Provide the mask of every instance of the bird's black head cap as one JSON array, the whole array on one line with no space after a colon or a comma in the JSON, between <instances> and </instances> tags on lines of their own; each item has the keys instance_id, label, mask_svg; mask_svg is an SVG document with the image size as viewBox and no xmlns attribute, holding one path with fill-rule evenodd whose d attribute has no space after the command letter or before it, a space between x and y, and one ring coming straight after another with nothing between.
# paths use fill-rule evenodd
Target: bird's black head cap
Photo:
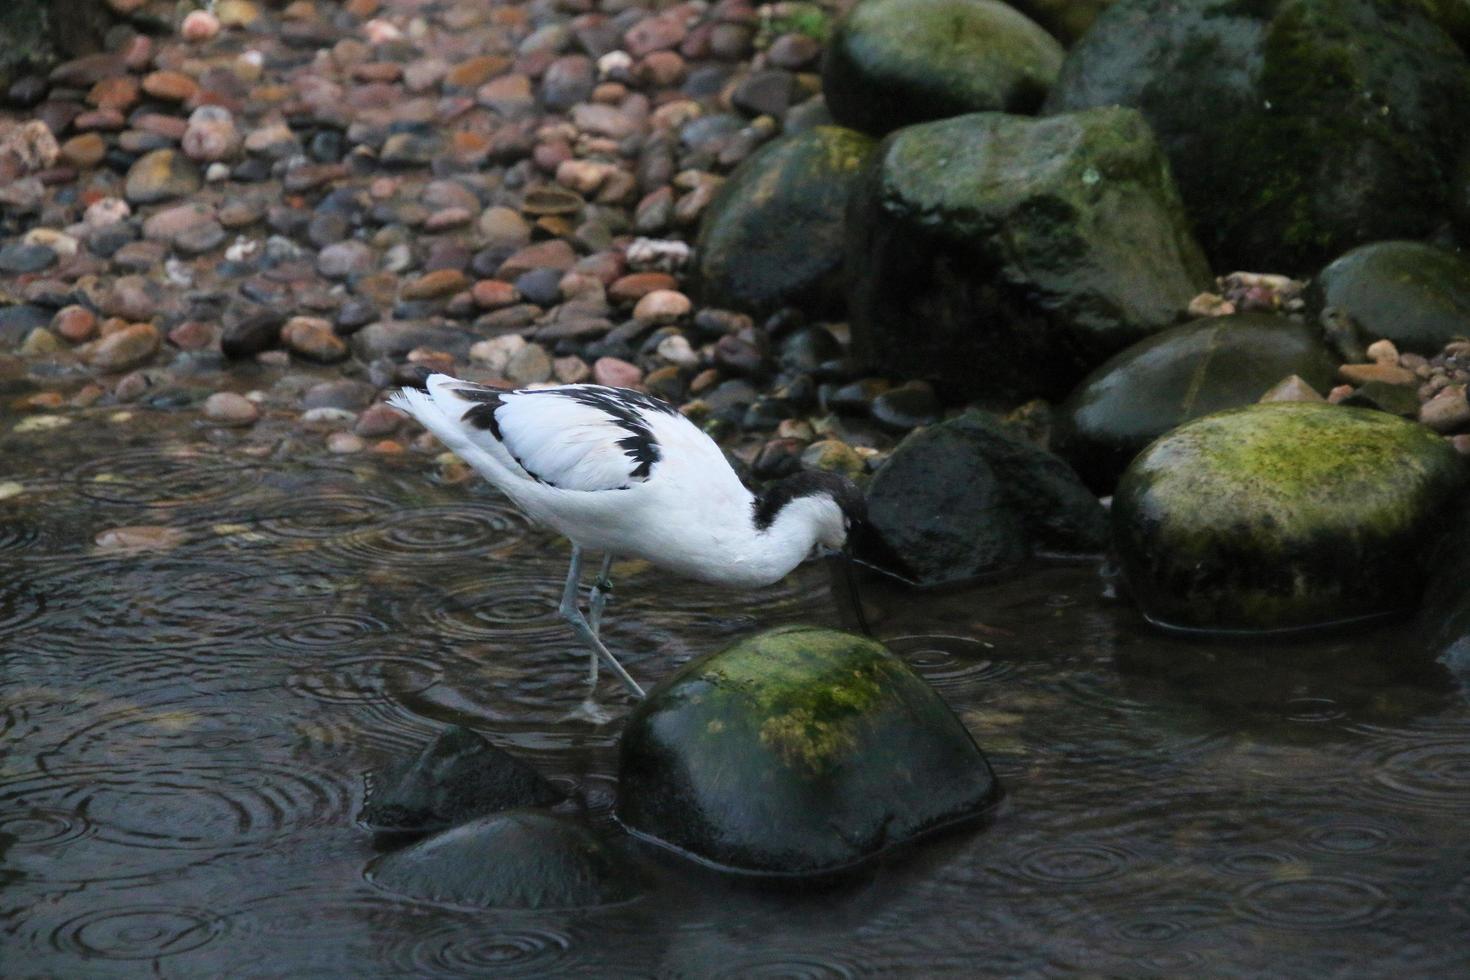
<instances>
[{"instance_id":1,"label":"bird's black head cap","mask_svg":"<svg viewBox=\"0 0 1470 980\"><path fill-rule=\"evenodd\" d=\"M828 495L836 503L853 528L866 523L867 513L865 498L860 488L850 479L839 474L826 471L810 471L793 475L776 482L754 501L754 525L761 530L768 529L785 506L794 500L809 496Z\"/></svg>"}]
</instances>

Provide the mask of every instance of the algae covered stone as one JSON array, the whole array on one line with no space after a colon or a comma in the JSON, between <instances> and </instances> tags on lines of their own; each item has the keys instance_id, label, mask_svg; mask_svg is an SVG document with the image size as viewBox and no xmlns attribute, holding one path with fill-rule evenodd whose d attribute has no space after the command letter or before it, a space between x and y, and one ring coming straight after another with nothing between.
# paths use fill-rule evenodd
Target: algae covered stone
<instances>
[{"instance_id":1,"label":"algae covered stone","mask_svg":"<svg viewBox=\"0 0 1470 980\"><path fill-rule=\"evenodd\" d=\"M1064 53L1059 43L1038 25L1012 7L997 0L861 0L839 24L828 46L823 68L823 91L832 115L840 123L880 136L894 129L915 123L980 111L1032 112L1041 104L1061 67Z\"/></svg>"},{"instance_id":2,"label":"algae covered stone","mask_svg":"<svg viewBox=\"0 0 1470 980\"><path fill-rule=\"evenodd\" d=\"M1426 243L1410 241L1390 241L1370 244L1351 250L1324 268L1313 284L1313 298L1321 307L1331 307L1351 317L1368 340L1388 338L1400 349L1427 355L1437 354L1451 339L1470 337L1470 258Z\"/></svg>"},{"instance_id":3,"label":"algae covered stone","mask_svg":"<svg viewBox=\"0 0 1470 980\"><path fill-rule=\"evenodd\" d=\"M600 906L629 900L644 890L641 876L625 856L586 826L569 818L531 810L513 810L472 820L372 861L367 875L381 887L425 900L500 909L561 909Z\"/></svg>"},{"instance_id":4,"label":"algae covered stone","mask_svg":"<svg viewBox=\"0 0 1470 980\"><path fill-rule=\"evenodd\" d=\"M1315 403L1268 403L1220 412L1191 422L1158 439L1133 461L1118 485L1112 508L1115 542L1129 588L1146 616L1162 626L1206 631L1270 631L1319 627L1410 611L1420 598L1423 564L1448 505L1466 484L1466 467L1457 453L1429 429L1381 412Z\"/></svg>"},{"instance_id":5,"label":"algae covered stone","mask_svg":"<svg viewBox=\"0 0 1470 980\"><path fill-rule=\"evenodd\" d=\"M1443 224L1452 199L1455 167L1465 144L1464 106L1470 101L1470 63L1421 4L1357 0L1117 0L1071 50L1045 108L1057 112L1106 105L1136 106L1146 116L1164 146L1203 245L1216 267L1308 274L1351 247L1378 239L1425 237Z\"/></svg>"},{"instance_id":6,"label":"algae covered stone","mask_svg":"<svg viewBox=\"0 0 1470 980\"><path fill-rule=\"evenodd\" d=\"M849 867L919 835L981 815L1000 793L994 773L964 727L934 691L880 643L853 635L814 627L791 626L764 632L690 663L658 687L630 716L621 740L618 820L633 833L720 868L755 874L819 874Z\"/></svg>"},{"instance_id":7,"label":"algae covered stone","mask_svg":"<svg viewBox=\"0 0 1470 980\"><path fill-rule=\"evenodd\" d=\"M821 126L771 143L741 164L704 214L698 241L699 273L701 297L711 305L763 313L785 306L796 306L817 314L841 309L844 211L850 187L876 144L869 136L836 126Z\"/></svg>"},{"instance_id":8,"label":"algae covered stone","mask_svg":"<svg viewBox=\"0 0 1470 980\"><path fill-rule=\"evenodd\" d=\"M1278 316L1241 314L1197 320L1160 332L1116 354L1086 377L1060 409L1055 440L1056 449L1097 493L1107 494L1134 456L1157 437L1185 422L1224 409L1252 404L1285 377L1296 375L1322 393L1334 383L1336 362L1317 328Z\"/></svg>"},{"instance_id":9,"label":"algae covered stone","mask_svg":"<svg viewBox=\"0 0 1470 980\"><path fill-rule=\"evenodd\" d=\"M855 354L886 373L928 378L951 398L1061 396L1107 356L1172 323L1211 279L1148 124L1132 109L1107 108L1038 120L993 113L967 115L899 130L881 144L853 193L848 212L848 304Z\"/></svg>"}]
</instances>

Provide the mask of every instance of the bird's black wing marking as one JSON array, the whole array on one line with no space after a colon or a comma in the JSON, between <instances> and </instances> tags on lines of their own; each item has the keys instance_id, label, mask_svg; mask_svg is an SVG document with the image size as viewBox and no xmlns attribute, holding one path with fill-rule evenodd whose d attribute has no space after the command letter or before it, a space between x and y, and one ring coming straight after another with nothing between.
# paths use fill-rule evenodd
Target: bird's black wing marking
<instances>
[{"instance_id":1,"label":"bird's black wing marking","mask_svg":"<svg viewBox=\"0 0 1470 980\"><path fill-rule=\"evenodd\" d=\"M654 466L662 460L662 449L645 416L656 413L677 416L677 409L665 402L635 390L593 385L578 385L555 388L504 391L466 383L453 388L457 395L476 404L462 415L464 421L490 433L524 471L538 482L555 487L556 483L536 472L507 443L496 415L508 396L535 396L539 398L564 398L601 413L610 425L624 434L614 442L632 464L627 474L628 481L641 482L651 477ZM605 489L628 489L627 484Z\"/></svg>"},{"instance_id":2,"label":"bird's black wing marking","mask_svg":"<svg viewBox=\"0 0 1470 980\"><path fill-rule=\"evenodd\" d=\"M628 433L616 443L636 465L630 472L630 478L642 481L650 477L653 467L662 459L662 450L644 416L648 412L677 415L677 411L667 403L640 392L629 389L590 385L548 390L603 412L610 417L614 424Z\"/></svg>"},{"instance_id":3,"label":"bird's black wing marking","mask_svg":"<svg viewBox=\"0 0 1470 980\"><path fill-rule=\"evenodd\" d=\"M495 413L502 405L502 391L481 386L464 385L454 389L455 393L466 400L478 403L463 414L462 420L478 428L489 431L496 440L503 443L503 439Z\"/></svg>"}]
</instances>

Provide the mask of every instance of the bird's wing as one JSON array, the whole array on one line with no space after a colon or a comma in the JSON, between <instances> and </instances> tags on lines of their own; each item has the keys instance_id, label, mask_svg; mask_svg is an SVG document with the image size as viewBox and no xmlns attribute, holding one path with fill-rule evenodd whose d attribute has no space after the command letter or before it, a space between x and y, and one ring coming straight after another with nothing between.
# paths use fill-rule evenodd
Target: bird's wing
<instances>
[{"instance_id":1,"label":"bird's wing","mask_svg":"<svg viewBox=\"0 0 1470 980\"><path fill-rule=\"evenodd\" d=\"M663 460L664 449L656 433L657 421L684 418L669 405L637 391L593 385L570 385L542 389L498 390L436 374L427 385L436 405L458 421L466 439L489 453L515 474L554 488L579 491L621 490L649 480Z\"/></svg>"}]
</instances>

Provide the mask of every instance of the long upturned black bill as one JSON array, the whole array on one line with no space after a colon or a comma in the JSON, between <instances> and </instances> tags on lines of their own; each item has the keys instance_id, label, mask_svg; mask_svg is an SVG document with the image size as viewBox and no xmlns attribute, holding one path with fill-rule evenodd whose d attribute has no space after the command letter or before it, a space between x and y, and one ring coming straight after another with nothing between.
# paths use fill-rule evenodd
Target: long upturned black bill
<instances>
[{"instance_id":1,"label":"long upturned black bill","mask_svg":"<svg viewBox=\"0 0 1470 980\"><path fill-rule=\"evenodd\" d=\"M843 627L847 629L857 629L867 636L873 637L872 631L866 617L857 585L856 569L850 555L838 552L828 556L826 560L833 595Z\"/></svg>"}]
</instances>

